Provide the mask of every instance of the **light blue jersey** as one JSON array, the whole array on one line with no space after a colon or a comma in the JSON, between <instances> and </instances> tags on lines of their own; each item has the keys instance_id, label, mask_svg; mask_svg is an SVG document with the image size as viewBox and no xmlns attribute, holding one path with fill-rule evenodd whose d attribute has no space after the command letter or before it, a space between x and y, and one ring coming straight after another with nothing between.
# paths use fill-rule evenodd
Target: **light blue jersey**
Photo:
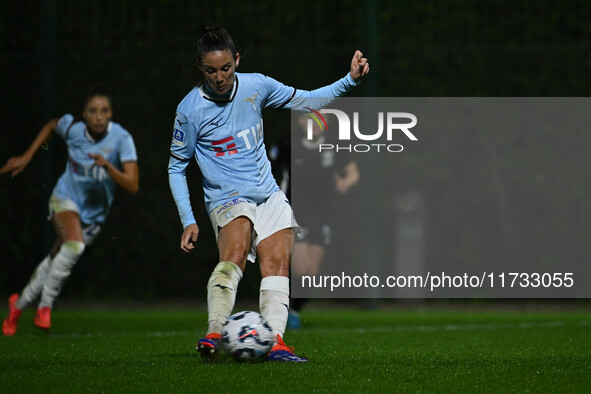
<instances>
[{"instance_id":1,"label":"light blue jersey","mask_svg":"<svg viewBox=\"0 0 591 394\"><path fill-rule=\"evenodd\" d=\"M132 138L128 131L117 123L110 122L104 137L98 141L94 140L87 131L85 123L81 121L75 122L72 114L65 114L58 122L55 132L63 138L68 148L68 159L65 170L59 179L52 193L60 198L72 200L79 208L81 221L86 224L99 223L104 223L109 212L113 199L115 183L104 167L94 166L94 160L87 154L92 153L101 155L114 166L122 171L122 163L137 161L136 149Z\"/></svg>"},{"instance_id":2,"label":"light blue jersey","mask_svg":"<svg viewBox=\"0 0 591 394\"><path fill-rule=\"evenodd\" d=\"M349 75L330 85L313 91L305 91L292 88L264 75L236 73L233 89L225 100L214 96L204 84L196 87L182 100L178 107L174 123L169 166L169 182L184 228L195 222L191 207L185 175L186 168L190 160L194 156L202 173L205 204L208 213L217 206L238 198L245 199L250 202L260 204L279 189L272 173L263 140L264 133L263 128L262 109L267 107L299 109L304 106L305 98L333 98L343 95L357 84Z\"/></svg>"}]
</instances>

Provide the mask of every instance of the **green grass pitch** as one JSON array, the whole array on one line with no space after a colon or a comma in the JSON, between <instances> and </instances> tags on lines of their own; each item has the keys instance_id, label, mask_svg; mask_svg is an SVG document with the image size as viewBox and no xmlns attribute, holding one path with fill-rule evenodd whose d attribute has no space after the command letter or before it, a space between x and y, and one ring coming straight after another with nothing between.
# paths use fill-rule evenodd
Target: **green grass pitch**
<instances>
[{"instance_id":1,"label":"green grass pitch","mask_svg":"<svg viewBox=\"0 0 591 394\"><path fill-rule=\"evenodd\" d=\"M239 364L229 360L216 363L204 363L193 347L205 326L205 312L178 310L80 310L58 309L53 314L53 330L47 334L32 327L33 311L24 311L16 336L0 338L0 390L5 393L64 392L362 392L591 392L591 316L590 312L446 311L304 311L305 328L297 332L286 332L286 342L296 348L296 353L310 357L309 364L262 363L256 364Z\"/></svg>"}]
</instances>

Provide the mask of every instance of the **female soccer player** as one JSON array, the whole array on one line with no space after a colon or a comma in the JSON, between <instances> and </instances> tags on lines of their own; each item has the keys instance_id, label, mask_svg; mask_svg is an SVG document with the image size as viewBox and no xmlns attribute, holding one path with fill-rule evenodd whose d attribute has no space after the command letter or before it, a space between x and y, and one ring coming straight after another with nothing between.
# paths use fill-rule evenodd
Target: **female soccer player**
<instances>
[{"instance_id":1,"label":"female soccer player","mask_svg":"<svg viewBox=\"0 0 591 394\"><path fill-rule=\"evenodd\" d=\"M348 75L328 86L312 91L295 90L261 74L246 74L234 72L241 61L230 33L217 26L208 26L198 42L197 63L205 81L193 89L179 104L175 118L168 171L171 190L178 209L183 228L180 246L185 253L194 250L199 232L191 207L185 172L191 157L195 157L202 173L206 207L216 235L220 260L208 281L208 334L197 342L197 350L208 360L217 354L223 324L231 314L234 305L237 287L245 268L247 259L254 262L257 255L262 277L259 299L260 312L268 321L276 336L276 342L268 356L268 360L306 362L305 358L296 356L283 340L289 308L289 267L295 232L299 229L287 199L274 180L263 142L262 109L267 107L301 109L306 106L306 99L334 97L341 96L358 84L362 77L369 72L369 64L359 51L355 52Z\"/></svg>"},{"instance_id":2,"label":"female soccer player","mask_svg":"<svg viewBox=\"0 0 591 394\"><path fill-rule=\"evenodd\" d=\"M116 183L131 193L137 193L139 186L139 176L136 149L131 135L120 125L112 121L112 105L109 94L95 88L85 99L81 120L77 120L70 114L49 121L42 129L31 145L22 155L10 158L0 170L1 174L11 173L12 177L23 171L40 147L54 132L63 138L68 148L68 158L65 170L57 182L49 202L50 216L57 234L57 239L52 249L36 268L29 282L20 294L12 294L9 299L9 313L3 324L3 334L9 336L15 334L22 309L41 295L34 323L38 328L49 330L51 326L51 312L52 306L71 270L82 254L86 246L90 245L100 231L110 209Z\"/></svg>"}]
</instances>

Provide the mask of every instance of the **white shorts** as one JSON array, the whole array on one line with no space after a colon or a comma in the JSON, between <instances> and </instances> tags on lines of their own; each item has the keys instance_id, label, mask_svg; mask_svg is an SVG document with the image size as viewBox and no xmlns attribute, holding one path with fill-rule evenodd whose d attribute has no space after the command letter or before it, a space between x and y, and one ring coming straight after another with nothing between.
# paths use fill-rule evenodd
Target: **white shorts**
<instances>
[{"instance_id":1,"label":"white shorts","mask_svg":"<svg viewBox=\"0 0 591 394\"><path fill-rule=\"evenodd\" d=\"M73 211L80 215L80 211L78 205L72 200L65 198L61 198L52 193L49 203L49 212L48 221L56 214L66 211ZM90 246L94 241L96 237L100 232L102 228L102 224L98 223L87 224L81 222L82 229L83 241L86 246Z\"/></svg>"},{"instance_id":2,"label":"white shorts","mask_svg":"<svg viewBox=\"0 0 591 394\"><path fill-rule=\"evenodd\" d=\"M251 203L242 198L237 198L215 208L210 213L210 218L217 240L219 230L238 217L247 217L253 224L252 240L248 260L254 262L256 258L256 249L259 243L266 238L279 231L288 228L293 229L296 235L300 232L300 228L296 221L290 204L284 193L279 190L271 195L266 201L260 204Z\"/></svg>"}]
</instances>

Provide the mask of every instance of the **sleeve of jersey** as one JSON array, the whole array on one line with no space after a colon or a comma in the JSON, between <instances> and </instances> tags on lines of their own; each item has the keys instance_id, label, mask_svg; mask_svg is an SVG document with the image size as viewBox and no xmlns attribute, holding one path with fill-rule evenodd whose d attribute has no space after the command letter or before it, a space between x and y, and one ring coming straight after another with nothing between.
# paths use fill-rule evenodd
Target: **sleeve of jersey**
<instances>
[{"instance_id":1,"label":"sleeve of jersey","mask_svg":"<svg viewBox=\"0 0 591 394\"><path fill-rule=\"evenodd\" d=\"M184 230L188 225L196 223L191 205L189 192L185 173L190 160L181 160L172 155L169 160L168 170L169 176L169 184L179 215Z\"/></svg>"},{"instance_id":2,"label":"sleeve of jersey","mask_svg":"<svg viewBox=\"0 0 591 394\"><path fill-rule=\"evenodd\" d=\"M137 162L137 153L133 138L130 134L126 134L123 139L121 144L120 159L121 163L130 162Z\"/></svg>"},{"instance_id":3,"label":"sleeve of jersey","mask_svg":"<svg viewBox=\"0 0 591 394\"><path fill-rule=\"evenodd\" d=\"M319 109L330 103L336 98L344 95L354 87L358 85L348 73L346 76L331 84L311 91L292 88L290 88L266 76L271 85L271 92L267 106L298 110L303 110L307 108ZM289 98L285 93L286 89L291 89ZM278 104L277 96L284 100Z\"/></svg>"},{"instance_id":4,"label":"sleeve of jersey","mask_svg":"<svg viewBox=\"0 0 591 394\"><path fill-rule=\"evenodd\" d=\"M177 112L173 127L173 131L168 169L169 179L169 185L180 216L181 221L184 229L191 224L196 223L190 201L190 197L186 177L186 169L191 159L195 152L196 138L196 133L192 124L184 114Z\"/></svg>"},{"instance_id":5,"label":"sleeve of jersey","mask_svg":"<svg viewBox=\"0 0 591 394\"><path fill-rule=\"evenodd\" d=\"M74 119L73 115L69 114L65 114L59 119L55 130L56 134L63 138L65 138L66 130L67 132L68 128L74 120Z\"/></svg>"},{"instance_id":6,"label":"sleeve of jersey","mask_svg":"<svg viewBox=\"0 0 591 394\"><path fill-rule=\"evenodd\" d=\"M177 112L173 126L173 130L170 153L174 157L181 160L189 160L194 156L196 143L197 133L193 124L185 115L180 112Z\"/></svg>"}]
</instances>

